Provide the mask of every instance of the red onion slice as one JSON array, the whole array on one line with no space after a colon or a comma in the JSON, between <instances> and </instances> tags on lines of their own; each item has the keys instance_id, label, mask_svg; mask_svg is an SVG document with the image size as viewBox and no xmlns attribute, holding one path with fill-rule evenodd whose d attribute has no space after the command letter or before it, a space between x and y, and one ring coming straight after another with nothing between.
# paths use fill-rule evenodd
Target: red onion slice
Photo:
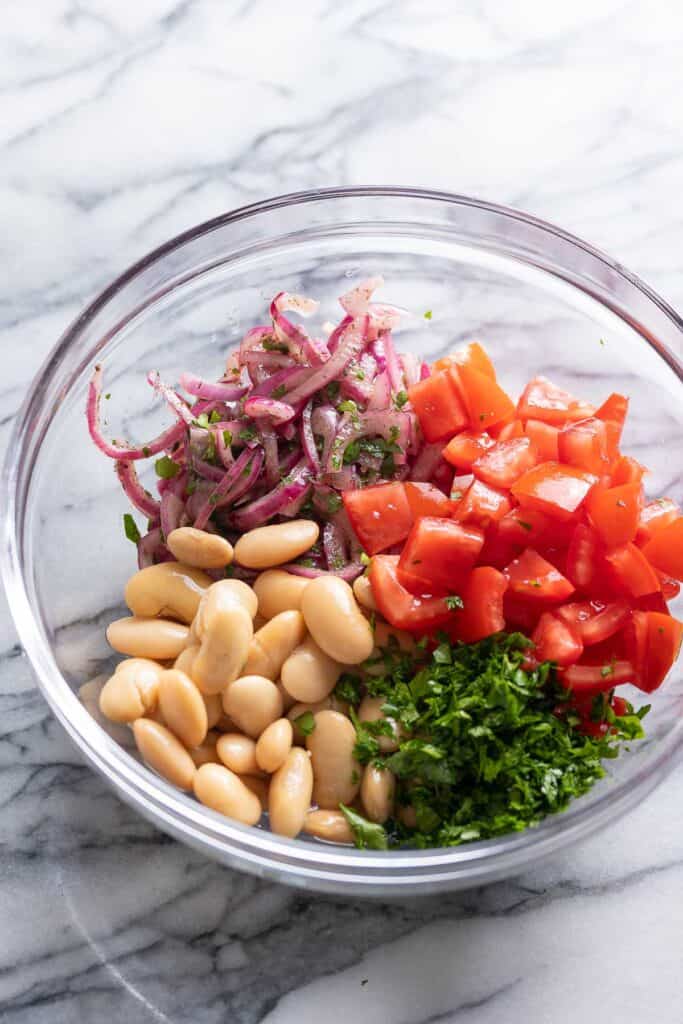
<instances>
[{"instance_id":1,"label":"red onion slice","mask_svg":"<svg viewBox=\"0 0 683 1024\"><path fill-rule=\"evenodd\" d=\"M139 481L135 467L131 461L118 460L115 467L117 475L125 493L133 505L141 512L150 519L156 519L160 513L160 505L149 492L144 489Z\"/></svg>"},{"instance_id":2,"label":"red onion slice","mask_svg":"<svg viewBox=\"0 0 683 1024\"><path fill-rule=\"evenodd\" d=\"M337 349L331 357L325 364L314 371L306 380L292 390L288 391L287 398L289 404L293 405L308 398L323 388L329 383L340 376L350 361L359 355L365 344L368 326L368 320L367 316L358 321L352 321L341 340Z\"/></svg>"},{"instance_id":3,"label":"red onion slice","mask_svg":"<svg viewBox=\"0 0 683 1024\"><path fill-rule=\"evenodd\" d=\"M200 378L189 372L185 372L180 375L179 382L182 388L190 394L199 398L217 401L235 401L247 393L248 387L222 381L213 383Z\"/></svg>"},{"instance_id":4,"label":"red onion slice","mask_svg":"<svg viewBox=\"0 0 683 1024\"><path fill-rule=\"evenodd\" d=\"M105 455L117 460L137 460L150 457L169 448L184 436L184 426L180 423L174 424L148 443L141 445L132 445L107 441L101 432L100 415L100 404L102 388L102 367L98 364L93 372L88 391L86 414L88 429L93 442Z\"/></svg>"},{"instance_id":5,"label":"red onion slice","mask_svg":"<svg viewBox=\"0 0 683 1024\"><path fill-rule=\"evenodd\" d=\"M235 528L241 531L246 531L263 524L273 516L278 514L282 508L298 497L307 486L311 476L311 472L305 461L301 460L294 468L289 476L283 480L271 491L252 502L234 511L232 518Z\"/></svg>"}]
</instances>

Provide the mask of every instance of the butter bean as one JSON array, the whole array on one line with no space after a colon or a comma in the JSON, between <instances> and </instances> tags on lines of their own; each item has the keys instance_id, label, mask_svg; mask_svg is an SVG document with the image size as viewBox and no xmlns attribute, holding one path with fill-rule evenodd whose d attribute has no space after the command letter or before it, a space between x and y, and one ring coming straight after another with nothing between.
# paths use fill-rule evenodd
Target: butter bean
<instances>
[{"instance_id":1,"label":"butter bean","mask_svg":"<svg viewBox=\"0 0 683 1024\"><path fill-rule=\"evenodd\" d=\"M282 612L292 610L300 610L303 591L310 581L305 577L298 576L283 570L271 569L263 572L256 578L253 588L258 598L260 614L266 619L271 619Z\"/></svg>"},{"instance_id":2,"label":"butter bean","mask_svg":"<svg viewBox=\"0 0 683 1024\"><path fill-rule=\"evenodd\" d=\"M306 628L301 611L292 610L283 612L273 618L254 634L249 649L249 655L243 670L245 675L258 674L275 681L279 676L283 665L297 646L302 643L306 634Z\"/></svg>"},{"instance_id":3,"label":"butter bean","mask_svg":"<svg viewBox=\"0 0 683 1024\"><path fill-rule=\"evenodd\" d=\"M238 775L251 774L257 774L260 770L256 758L256 742L251 738L238 733L226 733L219 738L216 745L218 756L223 764Z\"/></svg>"},{"instance_id":4,"label":"butter bean","mask_svg":"<svg viewBox=\"0 0 683 1024\"><path fill-rule=\"evenodd\" d=\"M307 627L316 643L334 660L343 664L359 664L369 657L374 645L373 633L369 623L362 614L349 584L335 576L320 576L310 581L302 597L302 610Z\"/></svg>"},{"instance_id":5,"label":"butter bean","mask_svg":"<svg viewBox=\"0 0 683 1024\"><path fill-rule=\"evenodd\" d=\"M169 533L166 543L170 551L178 561L186 565L202 569L213 569L222 568L232 563L233 557L233 549L231 544L221 536L191 527L179 527Z\"/></svg>"},{"instance_id":6,"label":"butter bean","mask_svg":"<svg viewBox=\"0 0 683 1024\"><path fill-rule=\"evenodd\" d=\"M223 695L223 709L247 736L257 738L273 722L282 716L283 707L280 693L273 682L262 676L253 675L241 677L230 684Z\"/></svg>"},{"instance_id":7,"label":"butter bean","mask_svg":"<svg viewBox=\"0 0 683 1024\"><path fill-rule=\"evenodd\" d=\"M281 766L272 777L269 790L269 800L268 804L270 827L274 833L292 838L299 834L303 826L306 814L310 806L313 784L313 772L310 759L307 753L300 748L292 748Z\"/></svg>"},{"instance_id":8,"label":"butter bean","mask_svg":"<svg viewBox=\"0 0 683 1024\"><path fill-rule=\"evenodd\" d=\"M322 650L312 638L308 637L290 655L281 667L281 681L286 691L297 701L313 703L322 700L332 692L342 671L342 666Z\"/></svg>"},{"instance_id":9,"label":"butter bean","mask_svg":"<svg viewBox=\"0 0 683 1024\"><path fill-rule=\"evenodd\" d=\"M362 776L360 794L366 816L371 821L382 824L389 818L392 812L395 790L395 779L391 771L368 764L365 768Z\"/></svg>"},{"instance_id":10,"label":"butter bean","mask_svg":"<svg viewBox=\"0 0 683 1024\"><path fill-rule=\"evenodd\" d=\"M222 765L206 763L197 769L194 778L194 791L197 798L201 803L222 814L246 825L254 825L259 821L262 811L261 804L257 796L248 789L237 775Z\"/></svg>"},{"instance_id":11,"label":"butter bean","mask_svg":"<svg viewBox=\"0 0 683 1024\"><path fill-rule=\"evenodd\" d=\"M220 694L207 695L201 694L205 705L207 717L207 724L209 729L214 728L220 721L223 716L222 701Z\"/></svg>"},{"instance_id":12,"label":"butter bean","mask_svg":"<svg viewBox=\"0 0 683 1024\"><path fill-rule=\"evenodd\" d=\"M234 555L237 562L246 567L256 569L265 569L292 561L304 553L317 541L319 534L319 526L311 520L301 519L257 528L242 535L235 545Z\"/></svg>"},{"instance_id":13,"label":"butter bean","mask_svg":"<svg viewBox=\"0 0 683 1024\"><path fill-rule=\"evenodd\" d=\"M206 763L220 763L216 748L216 742L220 735L216 732L210 730L201 744L194 748L189 749L188 752L197 768Z\"/></svg>"},{"instance_id":14,"label":"butter bean","mask_svg":"<svg viewBox=\"0 0 683 1024\"><path fill-rule=\"evenodd\" d=\"M306 738L306 748L310 752L314 778L313 800L322 809L338 809L340 803L348 804L352 802L359 790L361 766L356 760L353 753L356 740L356 731L349 719L331 709L315 713L315 728Z\"/></svg>"},{"instance_id":15,"label":"butter bean","mask_svg":"<svg viewBox=\"0 0 683 1024\"><path fill-rule=\"evenodd\" d=\"M159 704L167 726L181 741L185 747L192 748L199 746L203 741L208 730L208 719L206 707L202 695L189 677L180 670L171 669L162 672L159 683Z\"/></svg>"},{"instance_id":16,"label":"butter bean","mask_svg":"<svg viewBox=\"0 0 683 1024\"><path fill-rule=\"evenodd\" d=\"M286 713L296 702L286 690L282 684L281 680L276 681L276 685L281 695L283 702L283 708Z\"/></svg>"},{"instance_id":17,"label":"butter bean","mask_svg":"<svg viewBox=\"0 0 683 1024\"><path fill-rule=\"evenodd\" d=\"M255 609L256 597L245 584L244 589L228 586L242 581L226 581L211 585L196 616L199 623L198 631L201 638L200 649L193 662L193 677L202 692L208 694L219 693L241 673L248 656L250 642L253 636L253 625L250 607ZM250 600L245 591L252 597L251 605L246 607Z\"/></svg>"},{"instance_id":18,"label":"butter bean","mask_svg":"<svg viewBox=\"0 0 683 1024\"><path fill-rule=\"evenodd\" d=\"M402 737L402 733L395 720L384 715L381 709L385 701L384 697L377 697L365 696L358 709L358 717L360 721L373 722L383 719L387 720L392 727L393 735L381 735L376 737L382 754L398 750L399 742Z\"/></svg>"},{"instance_id":19,"label":"butter bean","mask_svg":"<svg viewBox=\"0 0 683 1024\"><path fill-rule=\"evenodd\" d=\"M269 783L269 779L259 775L241 775L240 779L245 786L259 799L263 813L268 810Z\"/></svg>"},{"instance_id":20,"label":"butter bean","mask_svg":"<svg viewBox=\"0 0 683 1024\"><path fill-rule=\"evenodd\" d=\"M157 617L177 619L188 624L192 622L204 592L212 583L211 578L199 570L177 562L164 562L144 568L133 575L127 582L124 595L126 603L134 615L142 617Z\"/></svg>"},{"instance_id":21,"label":"butter bean","mask_svg":"<svg viewBox=\"0 0 683 1024\"><path fill-rule=\"evenodd\" d=\"M309 810L304 820L303 831L320 839L336 843L353 844L353 833L342 811L327 809Z\"/></svg>"},{"instance_id":22,"label":"butter bean","mask_svg":"<svg viewBox=\"0 0 683 1024\"><path fill-rule=\"evenodd\" d=\"M365 575L361 575L354 580L352 589L355 597L359 605L370 611L377 611L377 605L374 596L369 578Z\"/></svg>"},{"instance_id":23,"label":"butter bean","mask_svg":"<svg viewBox=\"0 0 683 1024\"><path fill-rule=\"evenodd\" d=\"M341 701L332 693L327 697L320 701L312 703L296 703L288 710L286 716L293 726L293 744L305 746L305 736L297 724L297 720L309 711L314 715L320 711L325 710L334 710L344 715L348 715L349 705Z\"/></svg>"},{"instance_id":24,"label":"butter bean","mask_svg":"<svg viewBox=\"0 0 683 1024\"><path fill-rule=\"evenodd\" d=\"M198 644L191 644L185 648L175 660L173 667L183 672L191 678L192 678L194 659L200 648Z\"/></svg>"},{"instance_id":25,"label":"butter bean","mask_svg":"<svg viewBox=\"0 0 683 1024\"><path fill-rule=\"evenodd\" d=\"M208 609L209 615L213 614L218 608L223 609L240 605L245 608L253 621L258 611L258 599L252 588L242 581L235 579L227 579L214 582L202 596L193 624L193 633L196 637L196 642L199 643L203 635L205 615Z\"/></svg>"},{"instance_id":26,"label":"butter bean","mask_svg":"<svg viewBox=\"0 0 683 1024\"><path fill-rule=\"evenodd\" d=\"M130 723L154 710L157 704L160 678L163 670L154 660L140 658L130 658L120 663L115 672L105 684L99 695L99 709L111 721L119 723Z\"/></svg>"},{"instance_id":27,"label":"butter bean","mask_svg":"<svg viewBox=\"0 0 683 1024\"><path fill-rule=\"evenodd\" d=\"M185 646L189 631L187 626L170 620L129 617L111 622L106 631L107 640L114 650L130 656L155 660L176 659Z\"/></svg>"},{"instance_id":28,"label":"butter bean","mask_svg":"<svg viewBox=\"0 0 683 1024\"><path fill-rule=\"evenodd\" d=\"M134 737L138 748L145 762L160 775L182 790L191 790L195 771L195 765L190 755L171 731L158 723L141 717L133 725Z\"/></svg>"},{"instance_id":29,"label":"butter bean","mask_svg":"<svg viewBox=\"0 0 683 1024\"><path fill-rule=\"evenodd\" d=\"M261 734L255 746L255 758L259 769L270 774L278 770L284 762L292 746L293 736L293 730L291 722L286 718L279 718L268 726Z\"/></svg>"}]
</instances>

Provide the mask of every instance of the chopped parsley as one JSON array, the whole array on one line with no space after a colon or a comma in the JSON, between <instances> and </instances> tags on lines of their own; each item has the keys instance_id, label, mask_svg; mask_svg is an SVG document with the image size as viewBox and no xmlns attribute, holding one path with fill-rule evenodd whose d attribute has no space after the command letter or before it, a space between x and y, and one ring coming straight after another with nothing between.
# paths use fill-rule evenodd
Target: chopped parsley
<instances>
[{"instance_id":1,"label":"chopped parsley","mask_svg":"<svg viewBox=\"0 0 683 1024\"><path fill-rule=\"evenodd\" d=\"M424 319L428 320L432 320L433 313L431 309L426 311L425 311L423 315Z\"/></svg>"},{"instance_id":2,"label":"chopped parsley","mask_svg":"<svg viewBox=\"0 0 683 1024\"><path fill-rule=\"evenodd\" d=\"M408 401L408 396L407 391L401 390L394 397L394 403L398 409L402 409L406 405Z\"/></svg>"},{"instance_id":3,"label":"chopped parsley","mask_svg":"<svg viewBox=\"0 0 683 1024\"><path fill-rule=\"evenodd\" d=\"M329 515L333 515L340 511L343 503L341 496L334 492L329 494L325 500L326 500L327 511Z\"/></svg>"},{"instance_id":4,"label":"chopped parsley","mask_svg":"<svg viewBox=\"0 0 683 1024\"><path fill-rule=\"evenodd\" d=\"M126 512L123 516L124 532L127 539L137 545L141 538L139 530L132 515Z\"/></svg>"},{"instance_id":5,"label":"chopped parsley","mask_svg":"<svg viewBox=\"0 0 683 1024\"><path fill-rule=\"evenodd\" d=\"M223 442L226 447L230 447L232 443L233 437L232 432L226 429L222 431Z\"/></svg>"},{"instance_id":6,"label":"chopped parsley","mask_svg":"<svg viewBox=\"0 0 683 1024\"><path fill-rule=\"evenodd\" d=\"M341 803L339 807L348 822L354 837L355 845L361 849L384 850L388 849L388 841L387 834L383 826L369 821L357 812Z\"/></svg>"},{"instance_id":7,"label":"chopped parsley","mask_svg":"<svg viewBox=\"0 0 683 1024\"><path fill-rule=\"evenodd\" d=\"M288 345L284 342L275 341L275 340L265 336L261 341L262 347L265 351L287 354L289 350Z\"/></svg>"},{"instance_id":8,"label":"chopped parsley","mask_svg":"<svg viewBox=\"0 0 683 1024\"><path fill-rule=\"evenodd\" d=\"M308 710L294 720L294 723L305 736L311 735L316 726L315 717L313 713L309 710Z\"/></svg>"},{"instance_id":9,"label":"chopped parsley","mask_svg":"<svg viewBox=\"0 0 683 1024\"><path fill-rule=\"evenodd\" d=\"M179 473L181 468L180 465L168 456L164 456L155 461L155 473L162 479L172 479Z\"/></svg>"},{"instance_id":10,"label":"chopped parsley","mask_svg":"<svg viewBox=\"0 0 683 1024\"><path fill-rule=\"evenodd\" d=\"M458 595L450 595L445 598L445 602L447 607L450 611L461 610L464 608L464 603L462 598Z\"/></svg>"},{"instance_id":11,"label":"chopped parsley","mask_svg":"<svg viewBox=\"0 0 683 1024\"><path fill-rule=\"evenodd\" d=\"M285 395L286 391L286 384L281 384L274 388L271 396L275 399L280 399Z\"/></svg>"},{"instance_id":12,"label":"chopped parsley","mask_svg":"<svg viewBox=\"0 0 683 1024\"><path fill-rule=\"evenodd\" d=\"M247 443L252 440L256 439L256 430L252 428L247 427L239 431L238 438L241 442Z\"/></svg>"}]
</instances>

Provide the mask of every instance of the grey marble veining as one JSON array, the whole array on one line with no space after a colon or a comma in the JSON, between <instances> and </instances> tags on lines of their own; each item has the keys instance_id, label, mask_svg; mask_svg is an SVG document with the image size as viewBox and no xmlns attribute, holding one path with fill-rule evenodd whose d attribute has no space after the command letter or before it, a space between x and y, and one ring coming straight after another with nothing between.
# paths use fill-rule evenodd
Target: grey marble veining
<instances>
[{"instance_id":1,"label":"grey marble veining","mask_svg":"<svg viewBox=\"0 0 683 1024\"><path fill-rule=\"evenodd\" d=\"M294 7L267 0L28 0L5 5L0 43L0 326L4 367L0 381L0 444L3 448L27 383L63 328L107 281L153 245L222 210L278 192L337 183L424 184L514 204L562 224L620 258L680 309L683 305L681 233L683 17L676 4L586 0L563 6L532 0L393 0L306 1ZM501 1024L519 1020L553 1024L595 1018L614 1024L678 1024L682 1017L681 938L683 927L683 771L680 767L636 812L589 841L520 878L464 894L393 905L330 900L295 892L222 869L159 833L121 803L79 759L37 691L2 598L0 626L0 1014L3 1024L78 1024L111 1020L205 1024L280 1024L352 1020L370 1024Z\"/></svg>"}]
</instances>

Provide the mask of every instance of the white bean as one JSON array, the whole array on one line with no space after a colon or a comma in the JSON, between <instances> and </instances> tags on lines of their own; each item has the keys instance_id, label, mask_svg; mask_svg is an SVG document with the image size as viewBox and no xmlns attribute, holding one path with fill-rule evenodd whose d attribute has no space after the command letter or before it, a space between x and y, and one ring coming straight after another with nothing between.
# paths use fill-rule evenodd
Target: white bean
<instances>
[{"instance_id":1,"label":"white bean","mask_svg":"<svg viewBox=\"0 0 683 1024\"><path fill-rule=\"evenodd\" d=\"M110 623L106 631L107 640L114 650L133 657L156 660L175 659L185 647L189 633L187 626L170 620L127 617Z\"/></svg>"},{"instance_id":2,"label":"white bean","mask_svg":"<svg viewBox=\"0 0 683 1024\"><path fill-rule=\"evenodd\" d=\"M134 738L144 761L160 775L182 790L191 790L195 771L195 765L190 755L171 731L158 723L145 718L140 718L133 725Z\"/></svg>"},{"instance_id":3,"label":"white bean","mask_svg":"<svg viewBox=\"0 0 683 1024\"><path fill-rule=\"evenodd\" d=\"M306 746L311 755L314 778L314 802L324 809L337 809L340 803L350 804L359 791L361 766L353 755L356 741L356 731L349 719L332 710L323 710L314 715L315 728L306 738Z\"/></svg>"},{"instance_id":4,"label":"white bean","mask_svg":"<svg viewBox=\"0 0 683 1024\"><path fill-rule=\"evenodd\" d=\"M266 619L271 619L283 611L300 610L303 591L309 582L308 578L295 575L283 570L273 569L262 572L254 582L253 588L258 598L260 614Z\"/></svg>"},{"instance_id":5,"label":"white bean","mask_svg":"<svg viewBox=\"0 0 683 1024\"><path fill-rule=\"evenodd\" d=\"M332 692L342 671L342 666L322 650L312 638L308 637L304 642L293 651L281 667L281 681L287 692L297 701L313 703L322 700Z\"/></svg>"},{"instance_id":6,"label":"white bean","mask_svg":"<svg viewBox=\"0 0 683 1024\"><path fill-rule=\"evenodd\" d=\"M216 744L216 749L221 762L238 775L249 774L257 774L260 770L256 758L256 744L252 738L238 733L226 733L219 738Z\"/></svg>"},{"instance_id":7,"label":"white bean","mask_svg":"<svg viewBox=\"0 0 683 1024\"><path fill-rule=\"evenodd\" d=\"M269 801L268 805L270 826L274 833L293 838L301 831L311 800L313 785L313 774L310 757L303 749L294 747L289 752L283 764L272 777L269 790Z\"/></svg>"},{"instance_id":8,"label":"white bean","mask_svg":"<svg viewBox=\"0 0 683 1024\"><path fill-rule=\"evenodd\" d=\"M291 722L286 718L280 718L270 724L261 734L255 747L255 757L258 768L270 774L278 770L284 762L292 746L293 738L293 730Z\"/></svg>"},{"instance_id":9,"label":"white bean","mask_svg":"<svg viewBox=\"0 0 683 1024\"><path fill-rule=\"evenodd\" d=\"M321 576L311 580L302 597L302 610L307 627L316 643L334 660L343 664L359 664L369 657L375 644L370 624L362 614L349 584L335 576Z\"/></svg>"},{"instance_id":10,"label":"white bean","mask_svg":"<svg viewBox=\"0 0 683 1024\"><path fill-rule=\"evenodd\" d=\"M252 738L256 738L273 722L282 716L283 708L280 692L272 681L260 676L254 675L240 677L230 684L223 695L223 709L244 733Z\"/></svg>"},{"instance_id":11,"label":"white bean","mask_svg":"<svg viewBox=\"0 0 683 1024\"><path fill-rule=\"evenodd\" d=\"M385 720L390 723L393 735L380 735L376 737L381 753L387 753L397 751L402 736L402 732L395 720L384 715L381 708L386 702L384 697L377 697L365 696L358 709L358 717L360 721L373 722L380 720Z\"/></svg>"},{"instance_id":12,"label":"white bean","mask_svg":"<svg viewBox=\"0 0 683 1024\"><path fill-rule=\"evenodd\" d=\"M382 824L389 818L392 812L395 790L395 779L391 771L368 764L364 770L361 785L360 795L366 815L370 821Z\"/></svg>"},{"instance_id":13,"label":"white bean","mask_svg":"<svg viewBox=\"0 0 683 1024\"><path fill-rule=\"evenodd\" d=\"M306 628L301 611L292 610L280 613L269 621L255 633L250 645L248 658L243 670L245 675L255 674L264 676L274 681L278 679L284 662L304 639L306 635Z\"/></svg>"},{"instance_id":14,"label":"white bean","mask_svg":"<svg viewBox=\"0 0 683 1024\"><path fill-rule=\"evenodd\" d=\"M190 566L202 569L213 569L222 568L230 564L233 559L233 547L224 537L191 527L179 527L169 533L166 542L169 549L178 561Z\"/></svg>"},{"instance_id":15,"label":"white bean","mask_svg":"<svg viewBox=\"0 0 683 1024\"><path fill-rule=\"evenodd\" d=\"M256 569L266 569L289 562L303 554L317 541L319 534L319 526L311 520L302 519L256 528L241 536L235 546L234 554L237 562L246 567Z\"/></svg>"},{"instance_id":16,"label":"white bean","mask_svg":"<svg viewBox=\"0 0 683 1024\"><path fill-rule=\"evenodd\" d=\"M377 611L377 605L374 596L370 580L365 574L357 577L353 583L353 593L358 603L364 608L370 611Z\"/></svg>"},{"instance_id":17,"label":"white bean","mask_svg":"<svg viewBox=\"0 0 683 1024\"><path fill-rule=\"evenodd\" d=\"M177 562L166 562L146 567L133 575L127 582L124 595L126 603L134 615L141 617L158 617L178 619L188 624L192 622L204 592L212 583L211 578L199 570Z\"/></svg>"},{"instance_id":18,"label":"white bean","mask_svg":"<svg viewBox=\"0 0 683 1024\"><path fill-rule=\"evenodd\" d=\"M343 813L337 810L323 809L317 809L308 811L304 820L303 831L320 839L336 843L353 844L354 839L352 831Z\"/></svg>"},{"instance_id":19,"label":"white bean","mask_svg":"<svg viewBox=\"0 0 683 1024\"><path fill-rule=\"evenodd\" d=\"M204 694L211 694L220 692L241 673L248 656L250 642L253 636L252 616L246 604L246 597L241 589L225 585L242 581L221 581L210 587L197 615L199 623L198 631L201 639L200 649L193 662L193 677ZM254 603L257 599L248 588L244 588L253 596Z\"/></svg>"},{"instance_id":20,"label":"white bean","mask_svg":"<svg viewBox=\"0 0 683 1024\"><path fill-rule=\"evenodd\" d=\"M194 748L189 749L188 752L197 768L203 764L210 763L220 763L216 748L216 744L219 734L215 732L209 731L201 744Z\"/></svg>"},{"instance_id":21,"label":"white bean","mask_svg":"<svg viewBox=\"0 0 683 1024\"><path fill-rule=\"evenodd\" d=\"M194 791L197 798L201 803L222 814L247 825L254 825L259 821L262 811L260 800L247 787L237 775L222 765L207 763L196 770L194 781Z\"/></svg>"},{"instance_id":22,"label":"white bean","mask_svg":"<svg viewBox=\"0 0 683 1024\"><path fill-rule=\"evenodd\" d=\"M99 709L111 721L122 723L130 723L154 710L157 706L160 677L163 671L158 663L149 659L131 658L120 663L115 672L105 684L99 695Z\"/></svg>"},{"instance_id":23,"label":"white bean","mask_svg":"<svg viewBox=\"0 0 683 1024\"><path fill-rule=\"evenodd\" d=\"M162 671L159 683L159 705L167 726L181 741L185 747L192 748L199 746L205 738L208 730L208 719L206 707L203 697L188 675L177 669Z\"/></svg>"}]
</instances>

